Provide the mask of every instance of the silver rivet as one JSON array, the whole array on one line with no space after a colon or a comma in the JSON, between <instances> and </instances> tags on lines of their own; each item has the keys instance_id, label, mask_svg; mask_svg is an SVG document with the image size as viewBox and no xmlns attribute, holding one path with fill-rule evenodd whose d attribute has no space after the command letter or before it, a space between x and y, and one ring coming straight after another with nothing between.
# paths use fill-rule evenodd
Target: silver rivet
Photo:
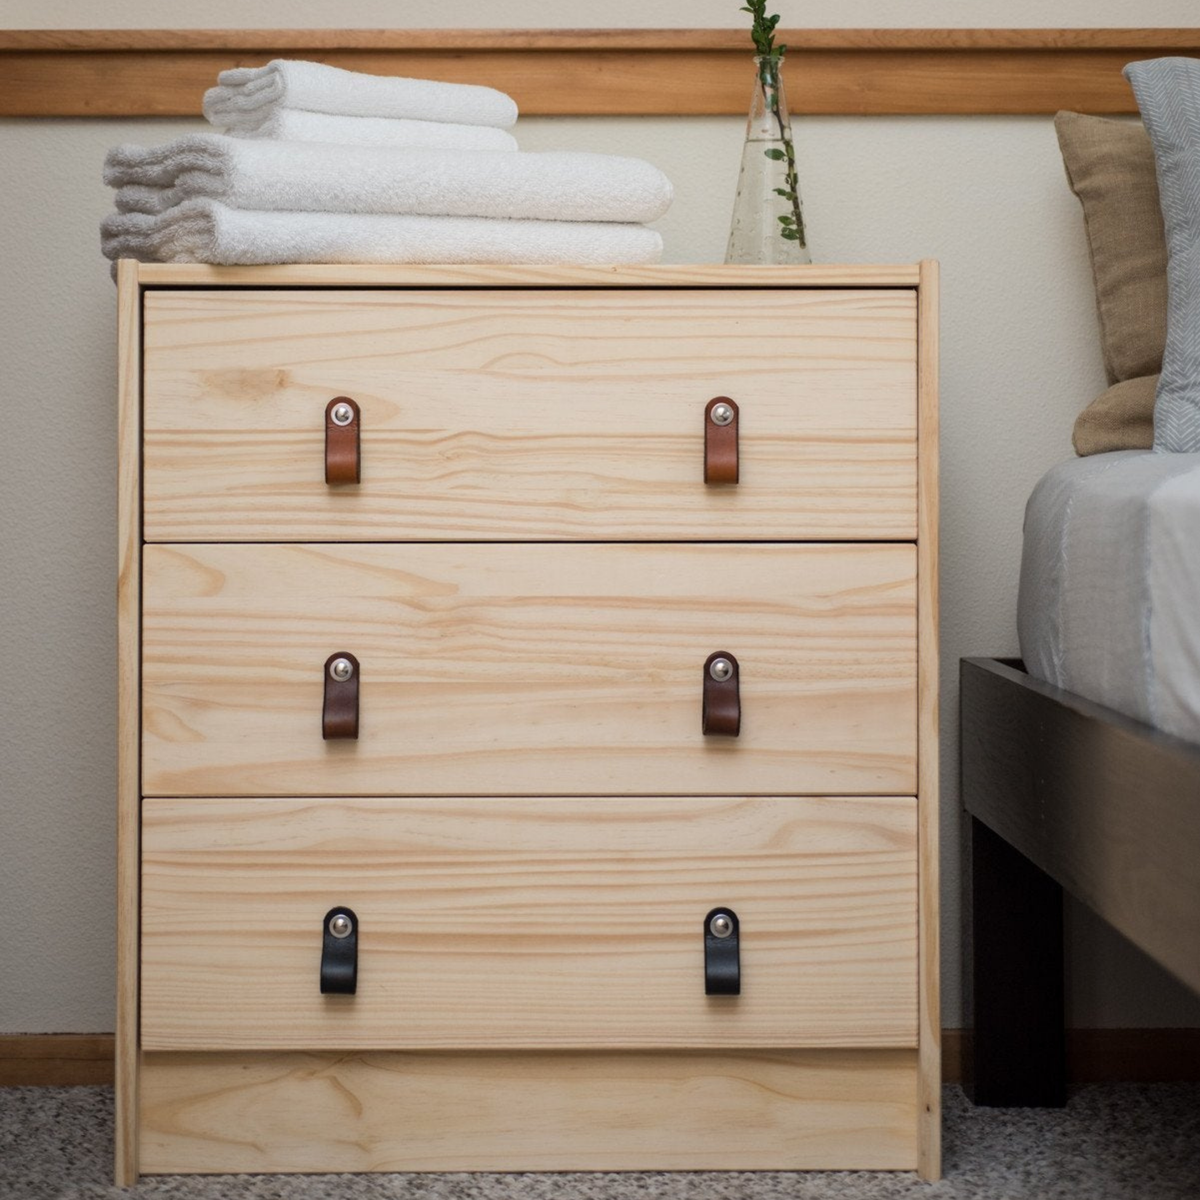
<instances>
[{"instance_id":1,"label":"silver rivet","mask_svg":"<svg viewBox=\"0 0 1200 1200\"><path fill-rule=\"evenodd\" d=\"M342 939L348 936L352 931L353 927L350 918L344 914L339 913L335 915L330 919L328 927L330 932L335 938Z\"/></svg>"},{"instance_id":2,"label":"silver rivet","mask_svg":"<svg viewBox=\"0 0 1200 1200\"><path fill-rule=\"evenodd\" d=\"M329 669L330 676L334 679L340 682L346 682L353 674L353 665L347 658L341 657L336 659L330 664Z\"/></svg>"},{"instance_id":3,"label":"silver rivet","mask_svg":"<svg viewBox=\"0 0 1200 1200\"><path fill-rule=\"evenodd\" d=\"M339 426L346 426L354 419L354 412L351 406L345 403L338 403L332 410L331 417L334 423Z\"/></svg>"},{"instance_id":4,"label":"silver rivet","mask_svg":"<svg viewBox=\"0 0 1200 1200\"><path fill-rule=\"evenodd\" d=\"M733 931L733 923L731 917L724 913L716 913L709 922L709 930L714 937L721 939L729 937Z\"/></svg>"},{"instance_id":5,"label":"silver rivet","mask_svg":"<svg viewBox=\"0 0 1200 1200\"><path fill-rule=\"evenodd\" d=\"M711 678L719 682L723 682L729 679L733 673L733 668L732 664L728 659L722 658L717 658L710 664L709 671Z\"/></svg>"},{"instance_id":6,"label":"silver rivet","mask_svg":"<svg viewBox=\"0 0 1200 1200\"><path fill-rule=\"evenodd\" d=\"M721 403L714 406L711 410L710 415L713 423L719 426L725 426L731 423L734 415L732 407L729 404Z\"/></svg>"}]
</instances>

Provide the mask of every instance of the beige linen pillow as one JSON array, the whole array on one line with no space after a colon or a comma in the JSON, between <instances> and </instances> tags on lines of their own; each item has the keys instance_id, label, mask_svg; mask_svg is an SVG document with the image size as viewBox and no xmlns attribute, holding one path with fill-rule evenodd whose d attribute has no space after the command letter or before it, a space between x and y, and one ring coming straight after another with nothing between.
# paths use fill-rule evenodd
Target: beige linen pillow
<instances>
[{"instance_id":1,"label":"beige linen pillow","mask_svg":"<svg viewBox=\"0 0 1200 1200\"><path fill-rule=\"evenodd\" d=\"M1166 249L1152 146L1142 125L1063 111L1054 120L1069 183L1082 205L1097 298L1104 365L1111 385L1143 380L1160 372L1166 336ZM1078 417L1074 442L1080 454L1148 447L1152 444L1153 388L1137 381L1133 387L1107 391Z\"/></svg>"},{"instance_id":2,"label":"beige linen pillow","mask_svg":"<svg viewBox=\"0 0 1200 1200\"><path fill-rule=\"evenodd\" d=\"M1159 374L1154 374L1119 382L1111 386L1087 407L1076 420L1073 435L1073 444L1077 455L1084 456L1122 449L1142 449L1152 447L1154 432L1153 413Z\"/></svg>"}]
</instances>

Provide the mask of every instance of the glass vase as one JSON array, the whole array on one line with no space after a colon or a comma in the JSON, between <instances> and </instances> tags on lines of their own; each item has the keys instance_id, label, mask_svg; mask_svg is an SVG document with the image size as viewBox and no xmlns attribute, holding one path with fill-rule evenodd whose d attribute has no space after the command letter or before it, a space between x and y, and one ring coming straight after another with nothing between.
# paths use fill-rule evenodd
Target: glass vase
<instances>
[{"instance_id":1,"label":"glass vase","mask_svg":"<svg viewBox=\"0 0 1200 1200\"><path fill-rule=\"evenodd\" d=\"M810 263L789 118L779 57L755 57L755 78L725 261L729 263L794 264Z\"/></svg>"}]
</instances>

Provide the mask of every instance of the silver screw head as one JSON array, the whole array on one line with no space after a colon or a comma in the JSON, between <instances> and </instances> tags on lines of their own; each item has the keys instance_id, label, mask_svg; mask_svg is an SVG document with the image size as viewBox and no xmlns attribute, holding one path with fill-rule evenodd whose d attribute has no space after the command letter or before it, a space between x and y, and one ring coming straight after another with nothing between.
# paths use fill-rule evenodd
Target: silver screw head
<instances>
[{"instance_id":1,"label":"silver screw head","mask_svg":"<svg viewBox=\"0 0 1200 1200\"><path fill-rule=\"evenodd\" d=\"M733 409L729 404L721 403L713 406L710 413L713 423L719 426L726 426L733 421Z\"/></svg>"},{"instance_id":2,"label":"silver screw head","mask_svg":"<svg viewBox=\"0 0 1200 1200\"><path fill-rule=\"evenodd\" d=\"M709 671L711 678L718 682L723 682L729 679L733 672L733 667L731 662L725 658L717 658L710 664Z\"/></svg>"},{"instance_id":3,"label":"silver screw head","mask_svg":"<svg viewBox=\"0 0 1200 1200\"><path fill-rule=\"evenodd\" d=\"M336 914L329 921L329 931L335 938L342 939L348 936L352 931L352 923L349 917L344 914Z\"/></svg>"},{"instance_id":4,"label":"silver screw head","mask_svg":"<svg viewBox=\"0 0 1200 1200\"><path fill-rule=\"evenodd\" d=\"M724 913L718 913L713 915L709 923L709 930L714 937L721 939L729 937L733 931L733 923L731 917Z\"/></svg>"},{"instance_id":5,"label":"silver screw head","mask_svg":"<svg viewBox=\"0 0 1200 1200\"><path fill-rule=\"evenodd\" d=\"M335 405L332 411L331 417L334 423L339 426L346 426L353 420L354 414L353 410L349 404L343 403Z\"/></svg>"},{"instance_id":6,"label":"silver screw head","mask_svg":"<svg viewBox=\"0 0 1200 1200\"><path fill-rule=\"evenodd\" d=\"M339 657L332 662L329 667L330 676L335 680L343 683L352 677L354 668L352 663L347 659L343 657Z\"/></svg>"}]
</instances>

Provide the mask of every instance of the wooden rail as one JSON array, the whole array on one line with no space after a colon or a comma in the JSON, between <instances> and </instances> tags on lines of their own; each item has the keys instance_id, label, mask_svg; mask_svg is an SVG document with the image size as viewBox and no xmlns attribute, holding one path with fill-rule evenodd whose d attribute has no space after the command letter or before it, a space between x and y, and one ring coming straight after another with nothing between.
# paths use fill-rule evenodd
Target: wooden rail
<instances>
[{"instance_id":1,"label":"wooden rail","mask_svg":"<svg viewBox=\"0 0 1200 1200\"><path fill-rule=\"evenodd\" d=\"M511 93L525 115L707 115L745 113L750 91L750 43L745 30L38 30L0 32L0 117L80 117L198 116L202 93L225 67L261 64L275 57L307 58L361 71L489 84ZM1137 109L1120 69L1131 60L1169 55L1200 55L1200 28L1192 29L788 30L780 36L789 46L787 79L790 107L795 113L834 115L931 114L1039 114L1069 108L1096 113L1132 113Z\"/></svg>"}]
</instances>

